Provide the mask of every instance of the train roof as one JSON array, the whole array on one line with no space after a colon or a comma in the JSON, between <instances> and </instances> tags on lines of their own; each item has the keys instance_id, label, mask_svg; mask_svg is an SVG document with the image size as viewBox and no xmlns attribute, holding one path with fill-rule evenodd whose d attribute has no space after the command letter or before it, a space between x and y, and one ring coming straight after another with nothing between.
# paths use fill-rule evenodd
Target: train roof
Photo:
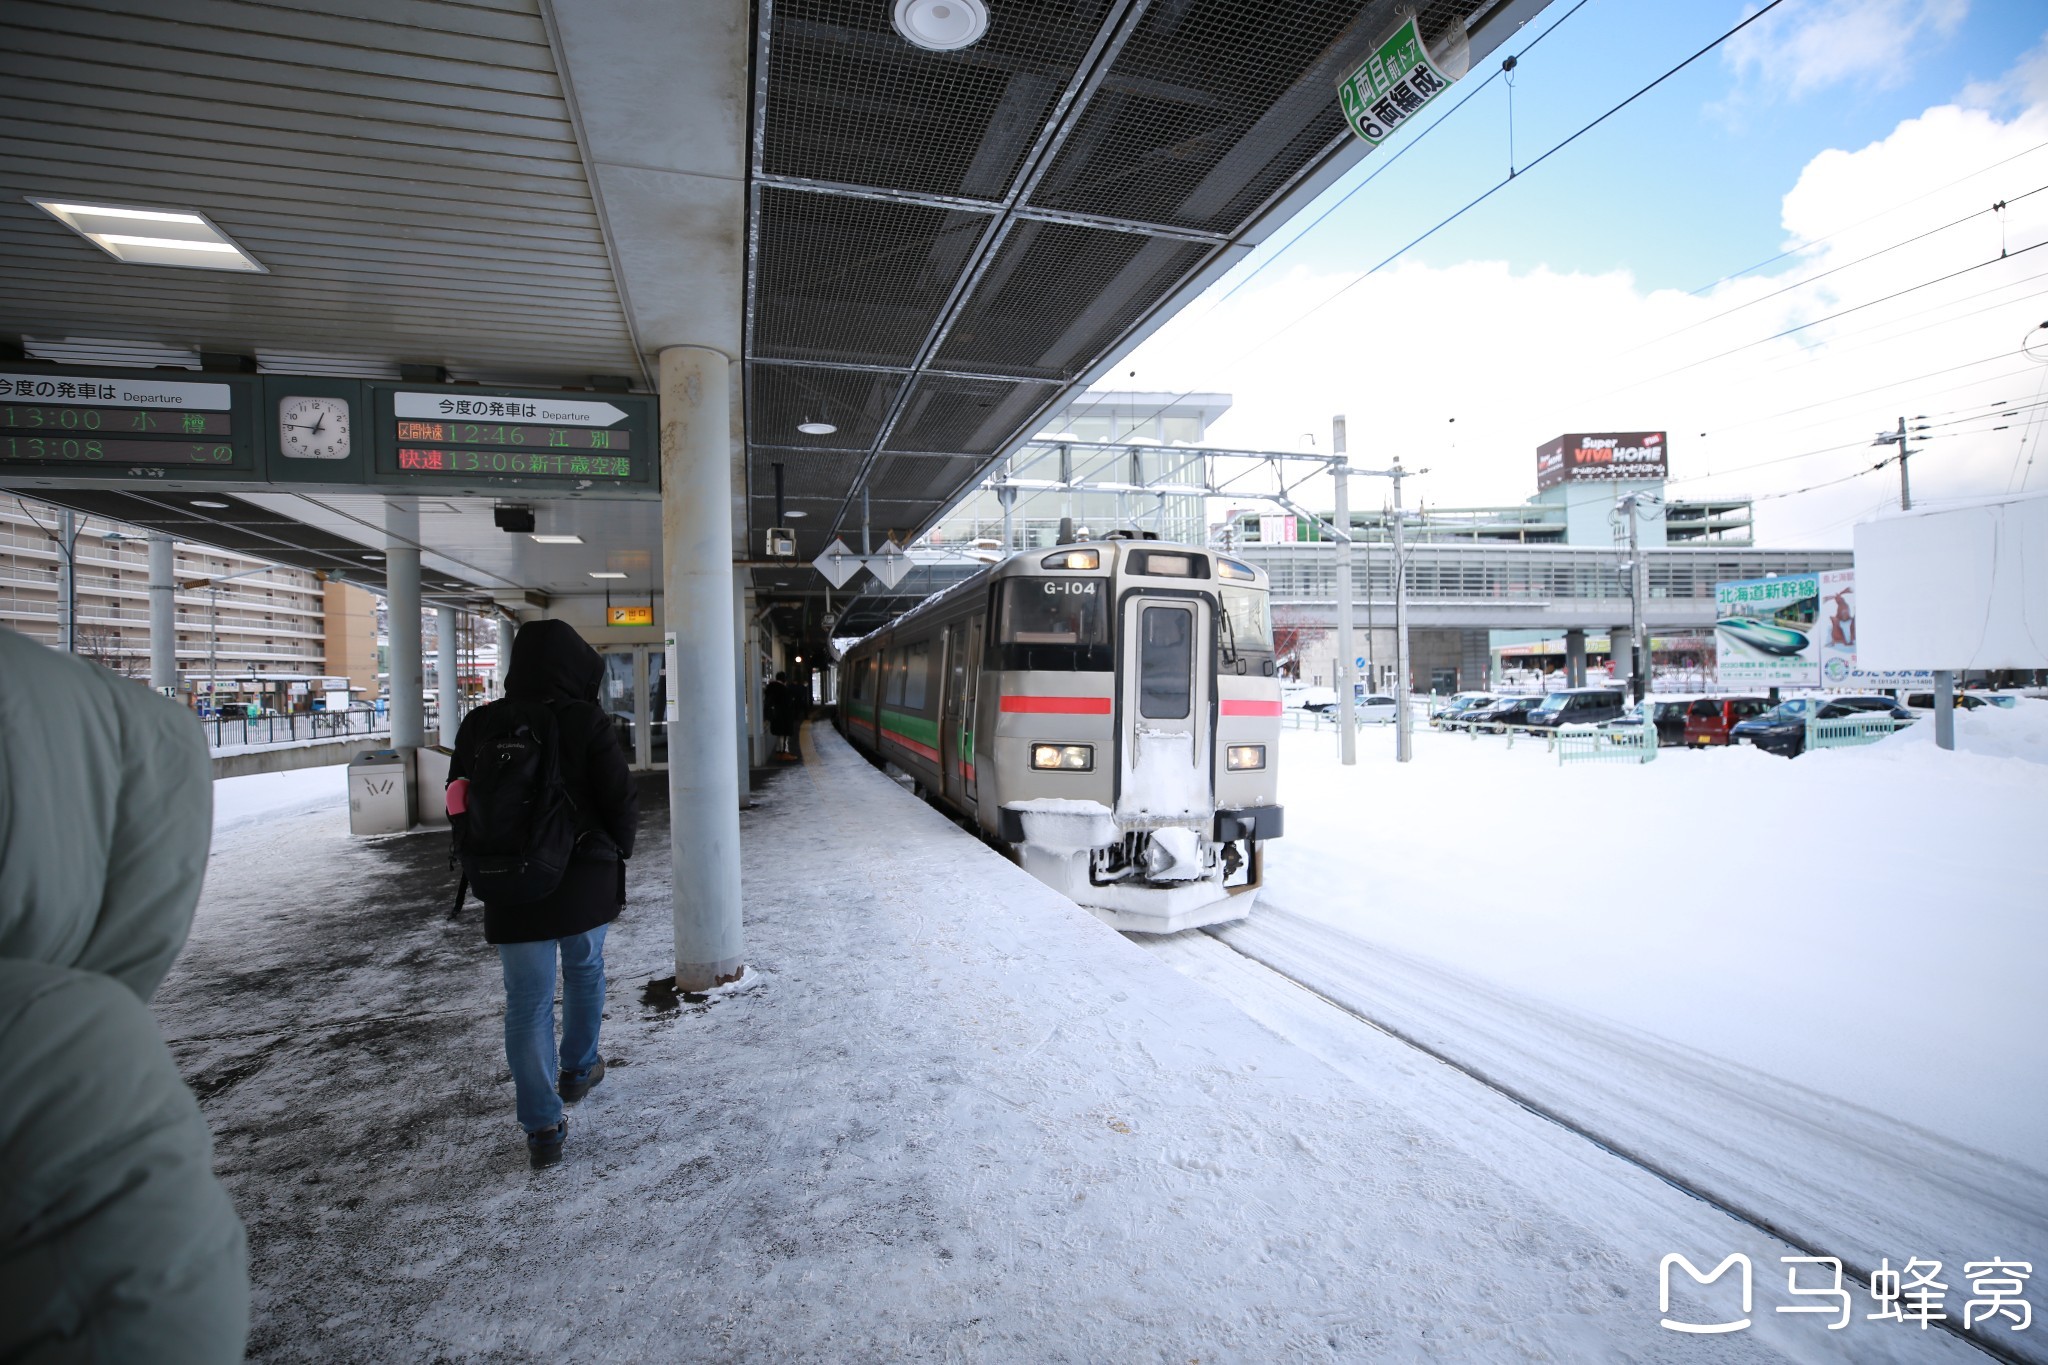
<instances>
[{"instance_id":1,"label":"train roof","mask_svg":"<svg viewBox=\"0 0 2048 1365\"><path fill-rule=\"evenodd\" d=\"M1269 575L1262 569L1212 546L1119 536L1098 540L1077 541L1022 550L934 593L907 610L850 643L840 657L848 656L873 640L942 605L981 588L994 579L1036 572L1041 558L1069 549L1105 549L1113 551L1143 548L1195 552L1223 558L1255 574L1258 587L1268 586Z\"/></svg>"}]
</instances>

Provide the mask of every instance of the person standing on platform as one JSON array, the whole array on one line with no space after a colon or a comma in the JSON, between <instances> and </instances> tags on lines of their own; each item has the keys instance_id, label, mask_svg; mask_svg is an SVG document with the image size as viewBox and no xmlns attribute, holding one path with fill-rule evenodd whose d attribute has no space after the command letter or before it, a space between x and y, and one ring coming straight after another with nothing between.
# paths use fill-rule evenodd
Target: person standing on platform
<instances>
[{"instance_id":1,"label":"person standing on platform","mask_svg":"<svg viewBox=\"0 0 2048 1365\"><path fill-rule=\"evenodd\" d=\"M0 1154L0 1360L168 1362L201 1365L242 1361L250 1316L245 1231L213 1169L209 1128L148 1011L150 1000L184 943L199 900L212 832L212 768L201 728L184 707L112 672L0 627L0 1095Z\"/></svg>"},{"instance_id":2,"label":"person standing on platform","mask_svg":"<svg viewBox=\"0 0 2048 1365\"><path fill-rule=\"evenodd\" d=\"M797 761L794 739L800 715L800 700L796 688L790 683L787 672L779 670L764 690L764 712L771 733L775 738L775 757L783 762Z\"/></svg>"},{"instance_id":3,"label":"person standing on platform","mask_svg":"<svg viewBox=\"0 0 2048 1365\"><path fill-rule=\"evenodd\" d=\"M622 910L625 894L625 861L633 853L638 817L637 794L611 720L597 704L604 660L566 621L544 620L524 624L514 640L504 698L473 710L462 722L450 764L448 806L467 873L484 905L485 938L498 948L506 993L505 1046L515 1085L517 1118L527 1135L530 1163L536 1170L561 1161L567 1126L563 1105L581 1100L606 1074L599 1039L605 992L603 949L607 928ZM476 859L492 814L524 799L536 807L555 802L562 824L560 876L538 894L499 882ZM523 750L539 757L525 769L528 790L515 790L523 771L505 759ZM554 1006L558 959L562 984L562 1025L557 1047Z\"/></svg>"}]
</instances>

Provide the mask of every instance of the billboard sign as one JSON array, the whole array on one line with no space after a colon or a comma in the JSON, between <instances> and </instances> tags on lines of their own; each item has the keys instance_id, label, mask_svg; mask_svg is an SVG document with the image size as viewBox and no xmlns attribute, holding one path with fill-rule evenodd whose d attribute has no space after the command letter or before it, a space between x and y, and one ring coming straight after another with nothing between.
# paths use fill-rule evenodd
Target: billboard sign
<instances>
[{"instance_id":1,"label":"billboard sign","mask_svg":"<svg viewBox=\"0 0 2048 1365\"><path fill-rule=\"evenodd\" d=\"M1866 670L1857 667L1854 569L1821 572L1819 576L1820 617L1818 622L1822 683L1828 690L1856 692L1902 688L1932 689L1932 671Z\"/></svg>"},{"instance_id":2,"label":"billboard sign","mask_svg":"<svg viewBox=\"0 0 2048 1365\"><path fill-rule=\"evenodd\" d=\"M1566 434L1538 447L1538 491L1572 481L1662 480L1668 477L1667 433L1653 432Z\"/></svg>"},{"instance_id":3,"label":"billboard sign","mask_svg":"<svg viewBox=\"0 0 2048 1365\"><path fill-rule=\"evenodd\" d=\"M1723 687L1818 687L1821 683L1820 636L1820 576L1814 573L1717 583L1715 636L1719 678Z\"/></svg>"}]
</instances>

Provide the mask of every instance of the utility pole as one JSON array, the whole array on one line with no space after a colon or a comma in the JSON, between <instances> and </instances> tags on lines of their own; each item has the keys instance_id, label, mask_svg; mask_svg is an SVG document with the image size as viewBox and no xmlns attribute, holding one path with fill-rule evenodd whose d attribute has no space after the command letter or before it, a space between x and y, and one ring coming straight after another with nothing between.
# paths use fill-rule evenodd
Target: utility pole
<instances>
[{"instance_id":1,"label":"utility pole","mask_svg":"<svg viewBox=\"0 0 2048 1365\"><path fill-rule=\"evenodd\" d=\"M59 646L65 653L76 653L77 640L76 607L76 543L81 529L75 513L67 508L60 508L58 513L59 573L58 592Z\"/></svg>"},{"instance_id":2,"label":"utility pole","mask_svg":"<svg viewBox=\"0 0 2048 1365\"><path fill-rule=\"evenodd\" d=\"M1616 508L1627 518L1631 611L1631 632L1630 689L1633 701L1641 703L1648 688L1648 675L1653 655L1646 633L1645 604L1648 588L1647 563L1641 547L1639 528L1641 510L1645 504L1655 501L1654 496L1640 489L1617 499Z\"/></svg>"},{"instance_id":3,"label":"utility pole","mask_svg":"<svg viewBox=\"0 0 2048 1365\"><path fill-rule=\"evenodd\" d=\"M1896 432L1879 432L1873 446L1894 445L1898 448L1898 460L1901 480L1900 505L1903 511L1911 511L1911 500L1908 461L1910 453L1908 442L1910 434L1917 434L1927 431L1926 425L1916 426L1909 431L1906 417L1900 416ZM1916 422L1925 423L1925 414L1915 417Z\"/></svg>"},{"instance_id":4,"label":"utility pole","mask_svg":"<svg viewBox=\"0 0 2048 1365\"><path fill-rule=\"evenodd\" d=\"M1394 524L1393 531L1395 642L1396 759L1399 763L1412 760L1412 719L1409 709L1409 640L1406 605L1404 520L1402 510L1401 484L1405 473L1397 456L1391 468Z\"/></svg>"},{"instance_id":5,"label":"utility pole","mask_svg":"<svg viewBox=\"0 0 2048 1365\"><path fill-rule=\"evenodd\" d=\"M1336 556L1335 582L1337 638L1335 678L1337 691L1341 762L1348 766L1356 763L1352 614L1353 610L1352 555L1353 544L1348 494L1348 459L1346 455L1346 424L1343 414L1332 418L1333 436L1332 471L1335 483L1335 517L1337 536L1333 546Z\"/></svg>"}]
</instances>

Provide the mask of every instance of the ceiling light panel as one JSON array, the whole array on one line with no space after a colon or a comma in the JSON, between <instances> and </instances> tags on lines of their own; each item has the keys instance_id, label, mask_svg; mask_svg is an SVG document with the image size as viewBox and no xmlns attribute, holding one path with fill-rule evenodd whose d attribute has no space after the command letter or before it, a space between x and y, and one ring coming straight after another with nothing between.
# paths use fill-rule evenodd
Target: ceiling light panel
<instances>
[{"instance_id":1,"label":"ceiling light panel","mask_svg":"<svg viewBox=\"0 0 2048 1365\"><path fill-rule=\"evenodd\" d=\"M267 274L266 268L202 215L193 211L139 208L31 198L30 202L121 263Z\"/></svg>"},{"instance_id":2,"label":"ceiling light panel","mask_svg":"<svg viewBox=\"0 0 2048 1365\"><path fill-rule=\"evenodd\" d=\"M531 536L535 542L545 544L584 544L584 540L580 535L572 534L549 534L536 533Z\"/></svg>"},{"instance_id":3,"label":"ceiling light panel","mask_svg":"<svg viewBox=\"0 0 2048 1365\"><path fill-rule=\"evenodd\" d=\"M607 571L603 572L593 571L588 574L592 579L617 580L624 580L629 576L623 572Z\"/></svg>"}]
</instances>

